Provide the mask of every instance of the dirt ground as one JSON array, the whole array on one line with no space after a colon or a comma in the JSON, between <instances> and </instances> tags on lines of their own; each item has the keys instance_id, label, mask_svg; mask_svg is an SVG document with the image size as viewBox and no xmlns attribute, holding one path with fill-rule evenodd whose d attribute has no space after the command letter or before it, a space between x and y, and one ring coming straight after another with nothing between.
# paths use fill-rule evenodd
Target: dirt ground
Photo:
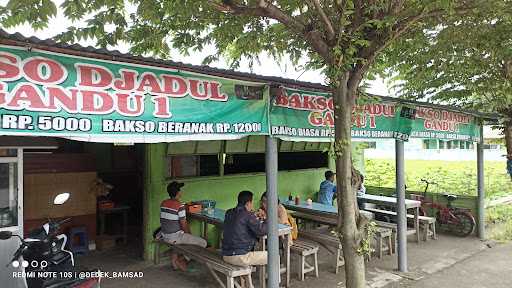
<instances>
[{"instance_id":1,"label":"dirt ground","mask_svg":"<svg viewBox=\"0 0 512 288\"><path fill-rule=\"evenodd\" d=\"M512 278L512 260L509 259L512 254L512 245L499 245L493 248L475 238L460 238L444 235L439 235L439 239L417 243L413 241L408 241L408 273L400 273L396 271L397 265L396 255L385 256L381 259L374 258L367 264L367 273L368 287L375 288L408 287L434 288L442 287L510 287L510 285L500 286L498 275L505 273ZM199 271L195 273L187 273L172 271L168 262L164 259L162 264L157 266L140 260L129 247L120 247L114 250L102 252L96 251L78 259L83 266L98 268L107 272L125 271L142 272L143 278L119 278L102 280L102 287L109 288L128 287L132 288L141 287L182 287L186 288L199 287L206 288L218 286L213 278L200 263L195 263ZM343 268L337 276L333 271L333 256L321 248L319 258L319 278L309 276L302 282L297 279L297 262L293 257L291 261L292 271L290 286L298 288L315 287L344 287L344 273ZM479 279L481 284L489 278L489 282L497 285L479 285L473 286L459 285L459 278L472 283L471 277ZM253 274L253 279L257 288L257 276ZM500 255L502 260L493 260Z\"/></svg>"}]
</instances>

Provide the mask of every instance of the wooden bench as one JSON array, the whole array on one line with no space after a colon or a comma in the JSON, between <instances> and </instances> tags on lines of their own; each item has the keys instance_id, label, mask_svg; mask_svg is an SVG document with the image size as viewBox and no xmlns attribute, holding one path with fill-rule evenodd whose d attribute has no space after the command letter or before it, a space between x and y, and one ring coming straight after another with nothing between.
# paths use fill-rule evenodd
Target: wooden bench
<instances>
[{"instance_id":1,"label":"wooden bench","mask_svg":"<svg viewBox=\"0 0 512 288\"><path fill-rule=\"evenodd\" d=\"M336 217L332 217L319 215L315 215L306 213L298 212L292 212L291 215L298 220L315 222L315 223L328 225L331 226L336 226L337 224L337 219Z\"/></svg>"},{"instance_id":2,"label":"wooden bench","mask_svg":"<svg viewBox=\"0 0 512 288\"><path fill-rule=\"evenodd\" d=\"M420 224L420 229L424 229L424 241L428 241L428 233L429 229L431 229L433 233L432 237L433 239L437 239L436 230L435 228L436 220L434 217L422 216L418 216L419 226ZM397 212L385 210L373 208L368 208L364 210L374 213L387 215L394 216L398 215L395 213ZM414 215L410 214L407 214L407 218L410 219L414 219ZM408 229L407 234L413 234L416 232L413 230L409 230Z\"/></svg>"},{"instance_id":3,"label":"wooden bench","mask_svg":"<svg viewBox=\"0 0 512 288\"><path fill-rule=\"evenodd\" d=\"M318 272L318 253L319 247L311 243L298 239L294 240L292 246L290 246L290 252L299 256L299 268L298 272L300 281L304 281L305 277L305 273L314 272L317 279L319 277ZM307 262L308 258L312 258L313 263Z\"/></svg>"},{"instance_id":4,"label":"wooden bench","mask_svg":"<svg viewBox=\"0 0 512 288\"><path fill-rule=\"evenodd\" d=\"M377 229L375 232L375 239L377 243L377 251L378 257L380 260L383 256L383 253L387 251L389 256L390 255L392 254L394 250L393 233L392 229L383 227L377 227Z\"/></svg>"},{"instance_id":5,"label":"wooden bench","mask_svg":"<svg viewBox=\"0 0 512 288\"><path fill-rule=\"evenodd\" d=\"M437 239L436 228L436 218L432 217L424 216L419 216L419 220L421 228L423 229L424 237L424 241L428 241L429 231L430 229L432 232L432 239Z\"/></svg>"},{"instance_id":6,"label":"wooden bench","mask_svg":"<svg viewBox=\"0 0 512 288\"><path fill-rule=\"evenodd\" d=\"M393 223L386 222L382 221L373 220L379 228L385 228L390 229L392 233L391 236L392 247L391 254L396 253L397 237L397 224ZM414 230L409 230L408 233L411 234L415 233Z\"/></svg>"},{"instance_id":7,"label":"wooden bench","mask_svg":"<svg viewBox=\"0 0 512 288\"><path fill-rule=\"evenodd\" d=\"M331 226L337 226L337 220L336 216L320 215L315 215L307 213L293 211L292 213L290 210L290 215L291 215L295 218L302 220L318 223L319 224L323 224ZM362 214L370 220L374 218L372 213L368 211L362 210L360 210L361 215Z\"/></svg>"},{"instance_id":8,"label":"wooden bench","mask_svg":"<svg viewBox=\"0 0 512 288\"><path fill-rule=\"evenodd\" d=\"M319 231L311 230L305 231L307 230L299 230L299 237L306 239L311 240L319 244L325 248L332 254L336 256L335 269L335 273L338 273L340 267L344 265L344 260L343 255L342 246L338 237L334 235L330 235Z\"/></svg>"},{"instance_id":9,"label":"wooden bench","mask_svg":"<svg viewBox=\"0 0 512 288\"><path fill-rule=\"evenodd\" d=\"M222 256L208 249L193 245L172 245L162 241L154 240L153 243L155 244L154 259L155 264L159 264L160 258L160 246L165 245L169 247L177 253L182 254L200 263L204 263L211 274L221 287L228 288L243 287L246 280L250 288L252 285L252 280L251 278L252 268L232 265L223 261ZM225 276L225 281L221 280L219 273Z\"/></svg>"}]
</instances>

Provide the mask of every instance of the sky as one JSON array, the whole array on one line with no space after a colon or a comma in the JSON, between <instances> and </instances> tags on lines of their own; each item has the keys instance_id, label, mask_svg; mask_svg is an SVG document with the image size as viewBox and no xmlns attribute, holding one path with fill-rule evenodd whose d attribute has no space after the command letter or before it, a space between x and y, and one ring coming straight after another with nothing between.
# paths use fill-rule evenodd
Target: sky
<instances>
[{"instance_id":1,"label":"sky","mask_svg":"<svg viewBox=\"0 0 512 288\"><path fill-rule=\"evenodd\" d=\"M278 63L268 55L262 54L260 57L260 63L255 63L251 71L247 61L243 61L237 70L243 72L248 72L268 76L276 76L309 82L324 83L324 78L320 71L308 71L298 70L288 61L283 61L283 63ZM64 17L62 10L59 9L56 17L50 20L48 27L42 30L35 31L27 24L7 29L4 28L7 32L12 33L18 32L27 37L34 36L41 39L47 39L55 36L60 33L65 32L68 27L72 25L79 27L84 25L83 22L74 23ZM206 50L199 53L195 52L188 56L182 55L176 51L170 60L197 65L201 65L201 61L207 56L213 53L211 50L207 51ZM369 82L368 92L376 95L393 96L390 90L383 79L379 79ZM129 46L125 44L114 47L108 47L112 50L118 50L124 53L129 53ZM229 68L226 61L220 61L209 65L218 68ZM96 46L93 40L78 42L84 46ZM64 1L58 0L54 2L59 5ZM0 4L5 4L6 0L0 0ZM215 49L212 47L206 47L205 49Z\"/></svg>"}]
</instances>

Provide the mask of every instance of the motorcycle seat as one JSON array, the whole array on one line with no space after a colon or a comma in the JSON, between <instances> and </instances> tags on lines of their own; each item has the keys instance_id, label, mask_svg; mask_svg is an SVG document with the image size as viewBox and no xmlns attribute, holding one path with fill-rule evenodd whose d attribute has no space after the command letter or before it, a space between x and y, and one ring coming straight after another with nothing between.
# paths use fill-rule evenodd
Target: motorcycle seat
<instances>
[{"instance_id":1,"label":"motorcycle seat","mask_svg":"<svg viewBox=\"0 0 512 288\"><path fill-rule=\"evenodd\" d=\"M66 261L68 261L72 258L71 257L69 254L62 251L59 251L61 252L55 254L51 257L50 262L55 265L58 265Z\"/></svg>"},{"instance_id":2,"label":"motorcycle seat","mask_svg":"<svg viewBox=\"0 0 512 288\"><path fill-rule=\"evenodd\" d=\"M457 199L458 197L458 196L451 194L443 194L443 198L444 197L446 198L448 202L451 202Z\"/></svg>"}]
</instances>

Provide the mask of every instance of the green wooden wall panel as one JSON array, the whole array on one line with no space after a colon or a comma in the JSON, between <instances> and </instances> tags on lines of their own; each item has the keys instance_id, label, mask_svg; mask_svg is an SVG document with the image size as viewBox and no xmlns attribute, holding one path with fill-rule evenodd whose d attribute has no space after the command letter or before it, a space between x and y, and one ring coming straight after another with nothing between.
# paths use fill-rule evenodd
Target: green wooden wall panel
<instances>
[{"instance_id":1,"label":"green wooden wall panel","mask_svg":"<svg viewBox=\"0 0 512 288\"><path fill-rule=\"evenodd\" d=\"M291 152L293 147L293 142L287 141L280 141L280 152Z\"/></svg>"},{"instance_id":2,"label":"green wooden wall panel","mask_svg":"<svg viewBox=\"0 0 512 288\"><path fill-rule=\"evenodd\" d=\"M167 153L169 155L191 154L194 154L196 142L194 141L188 141L184 142L180 142L170 143L168 144Z\"/></svg>"},{"instance_id":3,"label":"green wooden wall panel","mask_svg":"<svg viewBox=\"0 0 512 288\"><path fill-rule=\"evenodd\" d=\"M246 153L247 147L247 142L249 138L250 137L244 137L244 138L237 140L225 141L225 149L226 153Z\"/></svg>"},{"instance_id":4,"label":"green wooden wall panel","mask_svg":"<svg viewBox=\"0 0 512 288\"><path fill-rule=\"evenodd\" d=\"M249 137L248 142L249 140L247 151L249 153L264 153L265 151L265 136L247 136Z\"/></svg>"},{"instance_id":5,"label":"green wooden wall panel","mask_svg":"<svg viewBox=\"0 0 512 288\"><path fill-rule=\"evenodd\" d=\"M306 146L306 142L293 142L293 146L292 151L304 151Z\"/></svg>"},{"instance_id":6,"label":"green wooden wall panel","mask_svg":"<svg viewBox=\"0 0 512 288\"><path fill-rule=\"evenodd\" d=\"M222 141L197 141L196 155L197 154L217 154L221 153Z\"/></svg>"}]
</instances>

